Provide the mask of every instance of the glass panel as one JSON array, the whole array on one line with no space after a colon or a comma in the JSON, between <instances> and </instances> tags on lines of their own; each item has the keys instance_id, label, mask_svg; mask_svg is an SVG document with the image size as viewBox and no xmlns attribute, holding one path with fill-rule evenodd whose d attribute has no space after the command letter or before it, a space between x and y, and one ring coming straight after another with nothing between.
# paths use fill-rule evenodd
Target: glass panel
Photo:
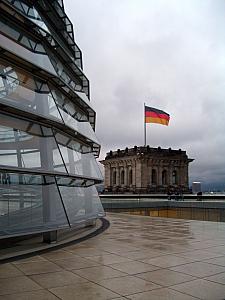
<instances>
[{"instance_id":1,"label":"glass panel","mask_svg":"<svg viewBox=\"0 0 225 300\"><path fill-rule=\"evenodd\" d=\"M60 108L60 112L62 116L63 120L65 124L89 139L94 142L99 143L95 134L89 122L79 122L72 117L68 114L62 110Z\"/></svg>"},{"instance_id":2,"label":"glass panel","mask_svg":"<svg viewBox=\"0 0 225 300\"><path fill-rule=\"evenodd\" d=\"M44 70L54 75L55 76L57 75L50 61L48 56L43 54L35 53L27 49L10 39L1 34L0 33L0 37L1 45L4 45L4 49L14 54L28 62L39 67Z\"/></svg>"},{"instance_id":3,"label":"glass panel","mask_svg":"<svg viewBox=\"0 0 225 300\"><path fill-rule=\"evenodd\" d=\"M104 216L105 214L95 186L88 187L84 188L80 187L72 187L60 186L59 189L69 218L70 224L74 224L91 219L93 219Z\"/></svg>"},{"instance_id":4,"label":"glass panel","mask_svg":"<svg viewBox=\"0 0 225 300\"><path fill-rule=\"evenodd\" d=\"M58 186L66 186L83 187L90 186L95 184L96 183L92 180L74 178L66 177L61 177L57 176L56 178Z\"/></svg>"},{"instance_id":5,"label":"glass panel","mask_svg":"<svg viewBox=\"0 0 225 300\"><path fill-rule=\"evenodd\" d=\"M19 76L11 67L6 67L0 63L0 102L9 105L16 107L25 111L31 112L36 114L43 115L48 118L56 119L58 121L63 122L53 98L51 93L39 93L35 92L31 89L24 87L24 82L22 83L18 80ZM26 81L30 80L26 77ZM9 75L4 75L7 73Z\"/></svg>"},{"instance_id":6,"label":"glass panel","mask_svg":"<svg viewBox=\"0 0 225 300\"><path fill-rule=\"evenodd\" d=\"M18 77L15 71L11 66L3 66L1 63L0 68L0 98L2 98L8 95L9 94L14 92L17 87L18 87L19 83Z\"/></svg>"},{"instance_id":7,"label":"glass panel","mask_svg":"<svg viewBox=\"0 0 225 300\"><path fill-rule=\"evenodd\" d=\"M54 177L46 176L8 173L0 173L0 187L1 191L0 196L0 238L9 235L13 235L45 230L62 228L64 227L68 227L68 222L66 216L57 187L55 183Z\"/></svg>"},{"instance_id":8,"label":"glass panel","mask_svg":"<svg viewBox=\"0 0 225 300\"><path fill-rule=\"evenodd\" d=\"M22 168L32 168L50 171L57 171L67 173L60 154L58 147L56 143L51 129L29 122L0 114L0 165L7 166L12 166Z\"/></svg>"},{"instance_id":9,"label":"glass panel","mask_svg":"<svg viewBox=\"0 0 225 300\"><path fill-rule=\"evenodd\" d=\"M11 37L12 39L17 40L18 40L19 36L20 38L20 33L18 31L2 22L1 20L0 23L1 32Z\"/></svg>"},{"instance_id":10,"label":"glass panel","mask_svg":"<svg viewBox=\"0 0 225 300\"><path fill-rule=\"evenodd\" d=\"M81 144L80 142L73 140L67 136L65 136L57 132L55 132L55 136L58 144L65 146L67 145L68 147L73 149L79 152L84 153L88 153L92 151L91 147L84 144Z\"/></svg>"},{"instance_id":11,"label":"glass panel","mask_svg":"<svg viewBox=\"0 0 225 300\"><path fill-rule=\"evenodd\" d=\"M39 45L38 50L39 48L39 53L46 54L46 53L42 45L39 43L24 35L24 33L19 32L18 29L13 28L13 26L11 23L10 26L7 25L1 21L0 20L0 24L1 32L8 36L14 40L18 43L26 47L32 51L34 51L35 47L35 45Z\"/></svg>"},{"instance_id":12,"label":"glass panel","mask_svg":"<svg viewBox=\"0 0 225 300\"><path fill-rule=\"evenodd\" d=\"M50 86L53 98L55 99L57 105L62 109L68 114L72 116L79 121L88 121L88 116L84 111L79 108L72 102L67 98L60 92L54 89L54 87Z\"/></svg>"},{"instance_id":13,"label":"glass panel","mask_svg":"<svg viewBox=\"0 0 225 300\"><path fill-rule=\"evenodd\" d=\"M60 145L60 150L67 169L68 173L81 176L87 177L91 177L96 178L102 180L103 178L101 172L97 163L93 155L94 154L89 153L85 154L86 153L81 153L66 147Z\"/></svg>"}]
</instances>

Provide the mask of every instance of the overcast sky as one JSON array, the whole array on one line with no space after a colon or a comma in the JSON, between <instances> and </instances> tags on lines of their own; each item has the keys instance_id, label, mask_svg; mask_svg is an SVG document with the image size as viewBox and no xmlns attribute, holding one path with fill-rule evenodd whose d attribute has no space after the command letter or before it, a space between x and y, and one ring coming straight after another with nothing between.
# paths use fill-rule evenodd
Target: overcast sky
<instances>
[{"instance_id":1,"label":"overcast sky","mask_svg":"<svg viewBox=\"0 0 225 300\"><path fill-rule=\"evenodd\" d=\"M197 180L206 183L221 183L225 185L225 33L225 0L219 0L64 0L65 9L68 16L74 25L75 38L83 53L84 70L90 81L91 89L91 100L97 112L97 121L96 132L102 146L101 159L105 157L106 152L120 148L143 145L143 103L161 109L172 115L169 127L156 124L147 124L147 143L151 146L186 150L188 155L196 160L190 165L190 182Z\"/></svg>"}]
</instances>

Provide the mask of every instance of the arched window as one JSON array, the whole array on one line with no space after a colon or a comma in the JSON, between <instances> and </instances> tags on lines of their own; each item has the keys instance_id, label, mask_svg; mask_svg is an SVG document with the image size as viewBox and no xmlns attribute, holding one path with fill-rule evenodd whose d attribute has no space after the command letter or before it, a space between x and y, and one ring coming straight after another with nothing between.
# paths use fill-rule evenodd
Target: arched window
<instances>
[{"instance_id":1,"label":"arched window","mask_svg":"<svg viewBox=\"0 0 225 300\"><path fill-rule=\"evenodd\" d=\"M162 183L163 185L167 185L167 171L165 170L163 170L162 175Z\"/></svg>"},{"instance_id":2,"label":"arched window","mask_svg":"<svg viewBox=\"0 0 225 300\"><path fill-rule=\"evenodd\" d=\"M155 185L157 184L157 173L155 169L152 169L152 184Z\"/></svg>"},{"instance_id":3,"label":"arched window","mask_svg":"<svg viewBox=\"0 0 225 300\"><path fill-rule=\"evenodd\" d=\"M129 172L129 185L132 185L133 181L132 169L130 169Z\"/></svg>"},{"instance_id":4,"label":"arched window","mask_svg":"<svg viewBox=\"0 0 225 300\"><path fill-rule=\"evenodd\" d=\"M175 185L177 184L177 172L175 169L172 173L172 184Z\"/></svg>"},{"instance_id":5,"label":"arched window","mask_svg":"<svg viewBox=\"0 0 225 300\"><path fill-rule=\"evenodd\" d=\"M116 175L116 170L113 171L113 177L112 175L113 180L111 181L113 181L113 185L116 185L116 177L117 173Z\"/></svg>"},{"instance_id":6,"label":"arched window","mask_svg":"<svg viewBox=\"0 0 225 300\"><path fill-rule=\"evenodd\" d=\"M120 181L121 185L124 185L124 170L121 171Z\"/></svg>"}]
</instances>

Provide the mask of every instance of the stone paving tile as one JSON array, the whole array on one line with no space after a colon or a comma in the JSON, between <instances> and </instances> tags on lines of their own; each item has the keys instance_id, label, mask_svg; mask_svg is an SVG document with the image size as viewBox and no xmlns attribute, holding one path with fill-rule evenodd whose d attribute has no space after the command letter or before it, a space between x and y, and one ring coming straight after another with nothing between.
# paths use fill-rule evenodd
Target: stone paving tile
<instances>
[{"instance_id":1,"label":"stone paving tile","mask_svg":"<svg viewBox=\"0 0 225 300\"><path fill-rule=\"evenodd\" d=\"M222 246L212 247L210 249L211 252L218 253L222 255L224 255L225 251L225 245Z\"/></svg>"},{"instance_id":2,"label":"stone paving tile","mask_svg":"<svg viewBox=\"0 0 225 300\"><path fill-rule=\"evenodd\" d=\"M94 261L91 261L91 260L79 257L80 258L72 259L64 259L55 261L55 265L56 264L62 268L66 270L70 270L86 268L90 267L99 266L100 264Z\"/></svg>"},{"instance_id":3,"label":"stone paving tile","mask_svg":"<svg viewBox=\"0 0 225 300\"><path fill-rule=\"evenodd\" d=\"M170 245L167 244L169 243L158 243L160 242L151 243L153 242L147 243L146 242L142 245L147 249L151 249L153 251L159 251L159 253L160 253L164 252L163 253L167 254L172 252L174 248L174 246Z\"/></svg>"},{"instance_id":4,"label":"stone paving tile","mask_svg":"<svg viewBox=\"0 0 225 300\"><path fill-rule=\"evenodd\" d=\"M196 262L192 263L178 266L171 268L170 269L174 271L182 272L182 273L201 278L208 276L213 275L220 273L225 272L225 267L214 265L202 262Z\"/></svg>"},{"instance_id":5,"label":"stone paving tile","mask_svg":"<svg viewBox=\"0 0 225 300\"><path fill-rule=\"evenodd\" d=\"M94 256L102 255L106 254L110 254L108 252L98 249L92 247L91 249L91 247L87 248L78 248L75 246L69 246L71 247L66 247L65 249L73 254L83 257Z\"/></svg>"},{"instance_id":6,"label":"stone paving tile","mask_svg":"<svg viewBox=\"0 0 225 300\"><path fill-rule=\"evenodd\" d=\"M13 265L15 265L28 262L33 262L46 261L46 259L45 258L38 255L34 255L36 256L32 256L27 258L17 260L12 262Z\"/></svg>"},{"instance_id":7,"label":"stone paving tile","mask_svg":"<svg viewBox=\"0 0 225 300\"><path fill-rule=\"evenodd\" d=\"M128 299L135 300L195 300L200 298L193 297L167 288L160 288L162 289L157 289L150 291L127 296Z\"/></svg>"},{"instance_id":8,"label":"stone paving tile","mask_svg":"<svg viewBox=\"0 0 225 300\"><path fill-rule=\"evenodd\" d=\"M220 284L201 279L199 279L192 281L172 286L171 289L173 289L198 298L206 300L223 300L225 296L225 285Z\"/></svg>"},{"instance_id":9,"label":"stone paving tile","mask_svg":"<svg viewBox=\"0 0 225 300\"><path fill-rule=\"evenodd\" d=\"M187 258L191 257L191 259L198 261L203 261L201 260L207 259L214 258L222 256L222 255L218 253L201 250L196 250L194 251L190 251L177 254L177 256L183 257L187 257Z\"/></svg>"},{"instance_id":10,"label":"stone paving tile","mask_svg":"<svg viewBox=\"0 0 225 300\"><path fill-rule=\"evenodd\" d=\"M18 277L10 278L0 279L0 295L3 295L17 293L31 291L33 291L41 289L41 287L36 283L27 277L25 276L20 276Z\"/></svg>"},{"instance_id":11,"label":"stone paving tile","mask_svg":"<svg viewBox=\"0 0 225 300\"><path fill-rule=\"evenodd\" d=\"M155 271L138 274L136 276L145 280L150 281L154 283L158 284L162 286L169 286L185 282L189 281L194 280L197 278L195 277L177 272L166 269L161 269Z\"/></svg>"},{"instance_id":12,"label":"stone paving tile","mask_svg":"<svg viewBox=\"0 0 225 300\"><path fill-rule=\"evenodd\" d=\"M41 255L41 257L42 257L50 261L54 261L52 262L63 259L68 259L79 258L79 256L74 255L71 253L67 251L63 250L54 250L56 251L51 251L47 253Z\"/></svg>"},{"instance_id":13,"label":"stone paving tile","mask_svg":"<svg viewBox=\"0 0 225 300\"><path fill-rule=\"evenodd\" d=\"M153 265L163 268L167 268L175 266L189 263L194 261L191 257L187 258L188 257L181 257L173 255L166 255L155 258L142 260L141 260L142 262Z\"/></svg>"},{"instance_id":14,"label":"stone paving tile","mask_svg":"<svg viewBox=\"0 0 225 300\"><path fill-rule=\"evenodd\" d=\"M110 299L117 298L120 296L119 295L105 288L95 284L88 282L89 283L85 283L74 285L67 285L67 286L50 289L50 291L58 297L63 300L73 300L77 299L82 300L105 300Z\"/></svg>"},{"instance_id":15,"label":"stone paving tile","mask_svg":"<svg viewBox=\"0 0 225 300\"><path fill-rule=\"evenodd\" d=\"M59 298L53 295L53 294L46 290L40 290L38 291L30 292L18 293L9 295L1 296L0 295L0 300L55 300L59 299Z\"/></svg>"},{"instance_id":16,"label":"stone paving tile","mask_svg":"<svg viewBox=\"0 0 225 300\"><path fill-rule=\"evenodd\" d=\"M113 298L113 300L127 300L129 298L125 297L121 297L117 298Z\"/></svg>"},{"instance_id":17,"label":"stone paving tile","mask_svg":"<svg viewBox=\"0 0 225 300\"><path fill-rule=\"evenodd\" d=\"M59 266L49 261L40 261L38 262L29 262L18 264L16 265L19 270L21 271L26 275L30 275L44 273L56 272L62 270Z\"/></svg>"},{"instance_id":18,"label":"stone paving tile","mask_svg":"<svg viewBox=\"0 0 225 300\"><path fill-rule=\"evenodd\" d=\"M127 258L135 260L145 259L149 258L158 257L166 254L167 253L158 251L150 250L140 250L138 251L134 251L122 253L120 255Z\"/></svg>"},{"instance_id":19,"label":"stone paving tile","mask_svg":"<svg viewBox=\"0 0 225 300\"><path fill-rule=\"evenodd\" d=\"M0 265L0 278L6 278L20 276L24 275L21 271L16 268L16 267L9 263L2 265Z\"/></svg>"},{"instance_id":20,"label":"stone paving tile","mask_svg":"<svg viewBox=\"0 0 225 300\"><path fill-rule=\"evenodd\" d=\"M99 282L100 285L113 291L114 292L124 296L140 292L142 292L150 290L161 287L161 286L158 285L133 276L126 276L122 277L114 278L110 279L106 279Z\"/></svg>"},{"instance_id":21,"label":"stone paving tile","mask_svg":"<svg viewBox=\"0 0 225 300\"><path fill-rule=\"evenodd\" d=\"M94 282L98 282L104 279L114 278L116 277L127 276L127 274L111 268L112 267L106 266L97 266L99 267L94 267L81 269L77 270L72 270L73 273L77 274L82 277Z\"/></svg>"},{"instance_id":22,"label":"stone paving tile","mask_svg":"<svg viewBox=\"0 0 225 300\"><path fill-rule=\"evenodd\" d=\"M215 282L222 284L224 284L225 286L225 273L220 273L212 276L206 277L204 279ZM225 300L225 297L224 298Z\"/></svg>"},{"instance_id":23,"label":"stone paving tile","mask_svg":"<svg viewBox=\"0 0 225 300\"><path fill-rule=\"evenodd\" d=\"M86 258L94 261L100 264L106 265L110 265L110 264L126 262L127 263L131 262L132 260L118 255L112 254L108 254L106 255L94 256L86 257Z\"/></svg>"},{"instance_id":24,"label":"stone paving tile","mask_svg":"<svg viewBox=\"0 0 225 300\"><path fill-rule=\"evenodd\" d=\"M145 272L152 271L159 269L159 267L158 267L144 263L136 261L132 261L128 263L127 262L123 263L113 264L109 266L112 266L110 267L115 269L126 273L130 275L132 275Z\"/></svg>"},{"instance_id":25,"label":"stone paving tile","mask_svg":"<svg viewBox=\"0 0 225 300\"><path fill-rule=\"evenodd\" d=\"M118 243L120 244L116 247L115 247L112 242L111 245L107 246L104 246L100 248L105 251L110 253L111 254L117 254L115 255L119 254L120 255L122 253L135 251L139 251L140 249L141 248L128 246L121 244L123 243Z\"/></svg>"},{"instance_id":26,"label":"stone paving tile","mask_svg":"<svg viewBox=\"0 0 225 300\"><path fill-rule=\"evenodd\" d=\"M76 249L88 248L93 247L93 242L91 242L88 240L84 241L83 241L79 243L74 245L66 246L65 249L69 249L72 248L72 250L75 246ZM97 240L97 236L95 240L96 242Z\"/></svg>"},{"instance_id":27,"label":"stone paving tile","mask_svg":"<svg viewBox=\"0 0 225 300\"><path fill-rule=\"evenodd\" d=\"M37 275L30 276L30 278L44 288L48 288L47 289L59 286L70 285L80 283L87 282L87 280L71 272L67 271L58 271L60 272L49 273Z\"/></svg>"},{"instance_id":28,"label":"stone paving tile","mask_svg":"<svg viewBox=\"0 0 225 300\"><path fill-rule=\"evenodd\" d=\"M215 258L211 259L205 260L202 262L206 262L208 263L217 265L222 266L224 266L225 268L225 256L223 256Z\"/></svg>"}]
</instances>

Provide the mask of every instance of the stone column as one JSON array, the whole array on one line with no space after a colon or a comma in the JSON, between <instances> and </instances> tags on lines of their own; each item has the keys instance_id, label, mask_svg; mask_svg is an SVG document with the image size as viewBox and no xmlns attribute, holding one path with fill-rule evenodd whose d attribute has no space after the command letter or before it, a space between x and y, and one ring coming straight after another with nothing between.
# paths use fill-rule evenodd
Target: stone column
<instances>
[{"instance_id":1,"label":"stone column","mask_svg":"<svg viewBox=\"0 0 225 300\"><path fill-rule=\"evenodd\" d=\"M180 175L179 178L180 179L179 182L180 185L184 185L185 180L184 175L184 169L182 164L179 168Z\"/></svg>"},{"instance_id":2,"label":"stone column","mask_svg":"<svg viewBox=\"0 0 225 300\"><path fill-rule=\"evenodd\" d=\"M172 175L173 171L173 166L170 162L168 173L169 171L169 179L168 183L169 185L173 185Z\"/></svg>"},{"instance_id":3,"label":"stone column","mask_svg":"<svg viewBox=\"0 0 225 300\"><path fill-rule=\"evenodd\" d=\"M111 169L110 164L109 166L108 164L104 166L105 170L105 186L106 188L110 186L111 185L110 181L111 183Z\"/></svg>"},{"instance_id":4,"label":"stone column","mask_svg":"<svg viewBox=\"0 0 225 300\"><path fill-rule=\"evenodd\" d=\"M116 186L119 186L120 184L119 180L120 182L120 172L119 174L120 170L118 165L117 164L116 171Z\"/></svg>"},{"instance_id":5,"label":"stone column","mask_svg":"<svg viewBox=\"0 0 225 300\"><path fill-rule=\"evenodd\" d=\"M128 186L128 168L126 164L124 166L124 185L125 187Z\"/></svg>"},{"instance_id":6,"label":"stone column","mask_svg":"<svg viewBox=\"0 0 225 300\"><path fill-rule=\"evenodd\" d=\"M136 185L136 188L141 188L142 186L142 161L138 159L136 162L136 175L135 177L136 181L135 179L136 183L135 181Z\"/></svg>"},{"instance_id":7,"label":"stone column","mask_svg":"<svg viewBox=\"0 0 225 300\"><path fill-rule=\"evenodd\" d=\"M145 192L149 183L149 175L148 160L146 159L142 159L141 162L141 169L142 179L142 183L141 187L145 189Z\"/></svg>"},{"instance_id":8,"label":"stone column","mask_svg":"<svg viewBox=\"0 0 225 300\"><path fill-rule=\"evenodd\" d=\"M137 162L135 158L134 160L132 160L131 168L132 170L132 181L131 185L136 187L137 179Z\"/></svg>"},{"instance_id":9,"label":"stone column","mask_svg":"<svg viewBox=\"0 0 225 300\"><path fill-rule=\"evenodd\" d=\"M188 164L187 162L184 168L185 180L185 185L187 188L188 190L189 188L189 182L188 167L189 167Z\"/></svg>"},{"instance_id":10,"label":"stone column","mask_svg":"<svg viewBox=\"0 0 225 300\"><path fill-rule=\"evenodd\" d=\"M180 165L179 168L178 166L176 170L177 172L177 185L180 185L181 183L181 170Z\"/></svg>"},{"instance_id":11,"label":"stone column","mask_svg":"<svg viewBox=\"0 0 225 300\"><path fill-rule=\"evenodd\" d=\"M110 186L113 186L114 184L113 180L114 168L111 164L110 167Z\"/></svg>"},{"instance_id":12,"label":"stone column","mask_svg":"<svg viewBox=\"0 0 225 300\"><path fill-rule=\"evenodd\" d=\"M152 166L149 166L148 169L148 183L151 187L152 185Z\"/></svg>"},{"instance_id":13,"label":"stone column","mask_svg":"<svg viewBox=\"0 0 225 300\"><path fill-rule=\"evenodd\" d=\"M160 165L158 168L158 184L156 185L162 185L162 168Z\"/></svg>"}]
</instances>

